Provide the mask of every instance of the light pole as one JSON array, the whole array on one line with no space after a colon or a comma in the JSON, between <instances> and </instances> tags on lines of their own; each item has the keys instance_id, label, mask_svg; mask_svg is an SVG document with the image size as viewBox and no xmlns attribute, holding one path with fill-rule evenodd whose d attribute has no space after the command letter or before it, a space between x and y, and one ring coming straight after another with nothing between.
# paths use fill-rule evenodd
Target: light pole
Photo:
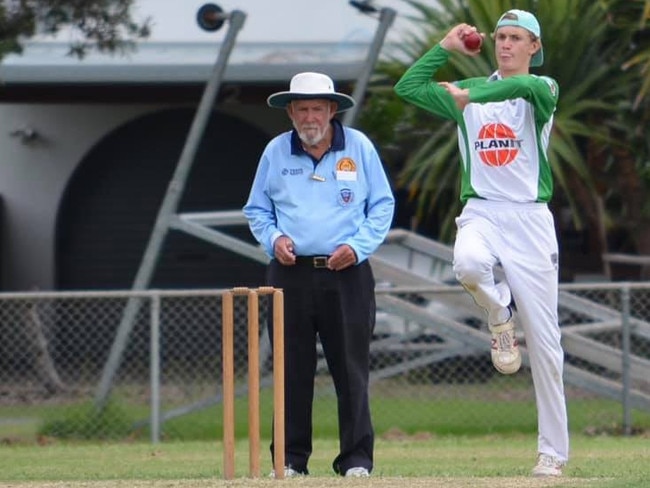
<instances>
[{"instance_id":1,"label":"light pole","mask_svg":"<svg viewBox=\"0 0 650 488\"><path fill-rule=\"evenodd\" d=\"M358 78L351 96L356 101L355 106L351 109L345 112L342 121L344 125L352 126L355 124L357 112L362 102L371 75L377 60L387 32L393 21L396 15L396 11L391 8L378 8L374 6L372 0L359 1L351 0L350 5L356 8L362 13L369 15L379 14L379 25L376 31L361 72Z\"/></svg>"},{"instance_id":2,"label":"light pole","mask_svg":"<svg viewBox=\"0 0 650 488\"><path fill-rule=\"evenodd\" d=\"M176 212L206 126L209 121L230 54L234 46L237 34L242 27L246 17L244 12L237 10L226 13L216 4L204 4L197 13L197 22L202 29L209 31L217 31L228 20L229 28L219 51L218 57L204 91L191 126L182 152L160 208L148 243L132 286L133 291L143 290L148 287L160 255L164 239L170 227L170 223ZM103 408L111 388L114 376L119 366L139 309L141 300L137 297L130 297L127 302L95 396L95 403L98 408Z\"/></svg>"}]
</instances>

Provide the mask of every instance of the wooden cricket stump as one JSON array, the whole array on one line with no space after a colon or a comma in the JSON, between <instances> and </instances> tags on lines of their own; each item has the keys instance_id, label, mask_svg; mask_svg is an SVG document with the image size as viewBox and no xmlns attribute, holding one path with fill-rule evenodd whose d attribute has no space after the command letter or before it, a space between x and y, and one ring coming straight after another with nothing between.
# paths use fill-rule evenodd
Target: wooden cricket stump
<instances>
[{"instance_id":1,"label":"wooden cricket stump","mask_svg":"<svg viewBox=\"0 0 650 488\"><path fill-rule=\"evenodd\" d=\"M222 294L222 348L223 414L223 447L224 479L233 479L235 475L235 387L234 364L234 296L247 296L248 344L248 396L249 475L256 478L260 476L260 412L259 321L259 295L271 295L273 303L273 423L274 473L276 479L284 479L285 452L284 357L284 295L281 289L270 287L249 288L245 287L235 287Z\"/></svg>"}]
</instances>

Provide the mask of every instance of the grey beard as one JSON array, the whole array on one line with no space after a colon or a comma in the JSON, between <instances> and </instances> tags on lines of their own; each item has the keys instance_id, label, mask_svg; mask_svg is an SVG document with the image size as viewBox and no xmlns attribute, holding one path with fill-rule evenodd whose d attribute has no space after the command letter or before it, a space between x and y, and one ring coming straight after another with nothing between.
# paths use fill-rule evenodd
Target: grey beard
<instances>
[{"instance_id":1,"label":"grey beard","mask_svg":"<svg viewBox=\"0 0 650 488\"><path fill-rule=\"evenodd\" d=\"M316 145L324 139L325 133L321 133L317 136L311 137L309 137L303 132L298 131L299 138L300 138L302 142L308 145L312 146Z\"/></svg>"}]
</instances>

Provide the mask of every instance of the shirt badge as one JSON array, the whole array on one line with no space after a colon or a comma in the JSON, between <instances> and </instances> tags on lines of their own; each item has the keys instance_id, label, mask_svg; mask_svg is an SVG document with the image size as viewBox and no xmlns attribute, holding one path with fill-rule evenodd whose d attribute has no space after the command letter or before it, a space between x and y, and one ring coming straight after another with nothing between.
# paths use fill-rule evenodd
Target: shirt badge
<instances>
[{"instance_id":1,"label":"shirt badge","mask_svg":"<svg viewBox=\"0 0 650 488\"><path fill-rule=\"evenodd\" d=\"M344 188L340 190L339 197L339 202L343 205L347 205L353 202L354 200L354 194L352 190L348 188Z\"/></svg>"},{"instance_id":2,"label":"shirt badge","mask_svg":"<svg viewBox=\"0 0 650 488\"><path fill-rule=\"evenodd\" d=\"M356 164L351 158L345 157L336 162L336 179L340 181L357 181L357 173Z\"/></svg>"}]
</instances>

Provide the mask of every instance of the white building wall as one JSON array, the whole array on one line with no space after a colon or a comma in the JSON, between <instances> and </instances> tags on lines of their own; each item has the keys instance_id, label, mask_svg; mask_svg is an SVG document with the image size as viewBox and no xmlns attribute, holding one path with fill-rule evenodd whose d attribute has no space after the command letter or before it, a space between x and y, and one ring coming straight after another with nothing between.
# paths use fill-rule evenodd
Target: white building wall
<instances>
[{"instance_id":1,"label":"white building wall","mask_svg":"<svg viewBox=\"0 0 650 488\"><path fill-rule=\"evenodd\" d=\"M129 120L171 106L131 104L103 105L1 103L0 109L0 195L4 202L1 275L0 287L5 290L53 289L55 282L54 271L56 218L66 186L76 166L99 140ZM256 64L261 76L271 71L273 79L289 78L292 72L288 67L278 76L276 63L271 60L268 68L261 68L265 60L244 58L248 51L238 46L255 43L287 43L301 50L310 42L329 42L332 49L324 60L309 52L288 61L314 69L328 63L342 62L347 74L356 62L356 73L364 56L352 53L355 60L349 61L349 51L353 51L371 40L378 26L378 19L360 13L345 0L216 0L225 11L242 10L248 15L232 57L244 57L236 67L243 71L231 77L247 79L252 75L244 70ZM118 64L111 74L126 73L130 76L161 62L156 56L146 57L162 42L177 42L182 47L185 41L219 43L226 34L225 28L215 33L205 33L196 25L196 12L201 5L209 2L201 0L138 0L135 18L153 17L153 34L151 39L142 43L141 49L126 58L92 55L83 61L66 58L62 49L58 57L38 46L34 52L28 48L23 56L8 56L0 67L0 78L19 83L33 82L36 77L51 83L93 81L93 72L106 82L106 68ZM254 109L224 105L223 111L237 110L237 116L269 128L269 137L287 124L284 114L261 107ZM399 13L388 37L395 39L405 25L404 14L413 14L401 0L377 1L377 7L392 7ZM165 67L196 77L193 66L187 66L189 53L185 53L178 67L170 60ZM39 137L26 143L14 132L23 128L35 130ZM37 41L70 41L70 32L62 32L57 39L41 36ZM195 65L208 73L215 52ZM56 80L47 81L47 72L56 68ZM37 69L21 72L21 67L33 67ZM64 74L71 79L62 80Z\"/></svg>"},{"instance_id":2,"label":"white building wall","mask_svg":"<svg viewBox=\"0 0 650 488\"><path fill-rule=\"evenodd\" d=\"M2 257L0 286L4 291L51 290L55 285L55 247L57 215L65 189L74 171L90 150L103 138L122 125L136 118L165 109L188 105L170 104L98 104L76 105L52 104L0 104L0 196L3 202L2 217L2 237L0 253ZM284 112L266 107L226 102L218 107L221 112L233 115L269 133L269 138L290 125ZM23 127L33 130L38 134L34 140L24 142L19 135L11 135Z\"/></svg>"},{"instance_id":3,"label":"white building wall","mask_svg":"<svg viewBox=\"0 0 650 488\"><path fill-rule=\"evenodd\" d=\"M3 176L0 180L0 194L3 200L3 241L2 284L13 290L48 289L53 288L53 272L56 216L66 184L77 165L88 151L104 136L130 119L159 108L150 106L122 105L73 106L68 105L2 104L0 108L0 163ZM39 134L33 141L23 142L19 136L11 135L14 131L29 126Z\"/></svg>"}]
</instances>

